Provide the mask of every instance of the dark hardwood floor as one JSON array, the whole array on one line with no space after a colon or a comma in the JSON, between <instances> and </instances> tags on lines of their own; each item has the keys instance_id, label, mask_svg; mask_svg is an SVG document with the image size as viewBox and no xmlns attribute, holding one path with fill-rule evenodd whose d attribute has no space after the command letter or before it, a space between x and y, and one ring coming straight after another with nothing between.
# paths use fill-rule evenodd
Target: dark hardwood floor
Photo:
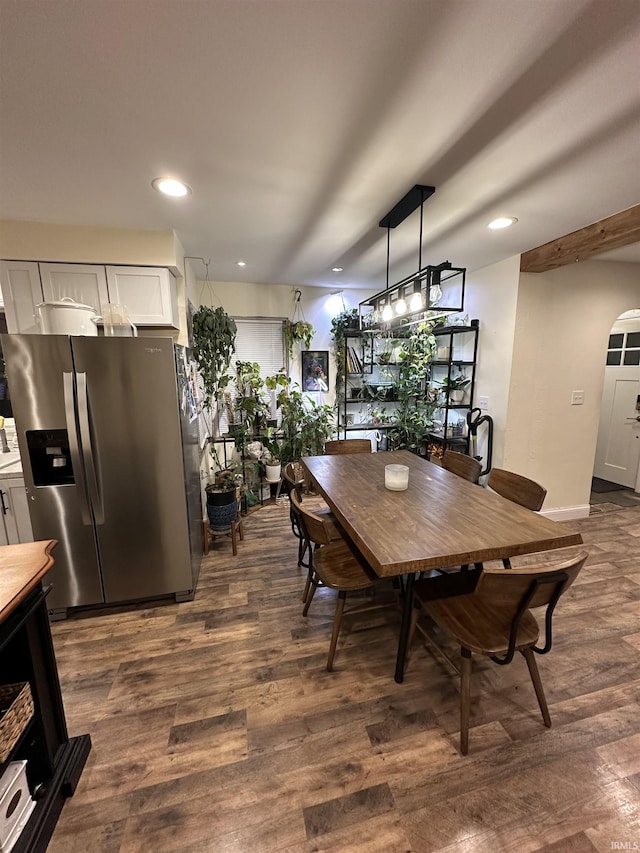
<instances>
[{"instance_id":1,"label":"dark hardwood floor","mask_svg":"<svg viewBox=\"0 0 640 853\"><path fill-rule=\"evenodd\" d=\"M49 853L161 853L178 850L193 853L405 853L494 851L576 853L640 848L640 509L602 504L591 518L572 524L581 530L591 556L576 584L559 603L553 652L538 660L554 726L544 728L523 659L503 668L488 662L475 662L469 757L462 758L458 749L458 680L453 671L416 641L403 685L393 682L399 613L394 607L347 619L332 674L325 671L335 593L320 589L306 619L301 616L304 578L296 567L297 544L290 532L287 505L269 505L245 519L245 538L232 558L229 538L217 538L205 562L194 602L147 607L54 623L53 634L71 735L90 732L94 746L74 797L65 804Z\"/></svg>"}]
</instances>

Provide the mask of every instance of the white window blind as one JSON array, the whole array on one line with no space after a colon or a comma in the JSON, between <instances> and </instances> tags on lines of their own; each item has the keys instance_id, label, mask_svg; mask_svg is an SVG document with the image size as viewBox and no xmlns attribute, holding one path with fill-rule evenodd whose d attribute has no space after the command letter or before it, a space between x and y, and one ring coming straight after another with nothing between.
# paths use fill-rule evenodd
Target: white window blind
<instances>
[{"instance_id":1,"label":"white window blind","mask_svg":"<svg viewBox=\"0 0 640 853\"><path fill-rule=\"evenodd\" d=\"M254 362L260 363L260 372L263 379L276 373L286 366L282 319L258 319L234 318L237 326L236 345L231 367L235 369L235 360Z\"/></svg>"}]
</instances>

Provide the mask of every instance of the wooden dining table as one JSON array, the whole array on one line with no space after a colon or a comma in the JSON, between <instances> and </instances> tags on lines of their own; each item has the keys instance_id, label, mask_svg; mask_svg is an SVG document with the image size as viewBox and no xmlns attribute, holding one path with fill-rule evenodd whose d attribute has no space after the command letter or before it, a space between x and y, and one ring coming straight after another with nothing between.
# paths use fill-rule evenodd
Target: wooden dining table
<instances>
[{"instance_id":1,"label":"wooden dining table","mask_svg":"<svg viewBox=\"0 0 640 853\"><path fill-rule=\"evenodd\" d=\"M466 565L582 544L581 534L522 507L490 491L463 479L439 466L407 451L400 451L303 457L301 461L312 482L325 499L347 536L379 578L404 576L405 593L395 676L396 683L402 682L410 622L415 574L435 569ZM391 491L385 487L385 468L386 464L401 464L409 467L409 483L406 491Z\"/></svg>"}]
</instances>

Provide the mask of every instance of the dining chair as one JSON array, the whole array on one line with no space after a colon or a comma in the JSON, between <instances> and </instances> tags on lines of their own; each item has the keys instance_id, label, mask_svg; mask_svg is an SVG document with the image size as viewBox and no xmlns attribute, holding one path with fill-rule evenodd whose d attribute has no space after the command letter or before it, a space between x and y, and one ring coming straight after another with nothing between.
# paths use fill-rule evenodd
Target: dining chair
<instances>
[{"instance_id":1,"label":"dining chair","mask_svg":"<svg viewBox=\"0 0 640 853\"><path fill-rule=\"evenodd\" d=\"M340 440L331 440L326 442L324 448L325 454L329 455L359 453L372 453L371 441L368 439L342 439Z\"/></svg>"},{"instance_id":2,"label":"dining chair","mask_svg":"<svg viewBox=\"0 0 640 853\"><path fill-rule=\"evenodd\" d=\"M377 579L360 554L344 539L333 540L326 519L304 507L294 490L291 496L292 505L297 515L298 522L306 537L312 566L310 587L307 593L302 615L306 617L316 591L320 585L338 591L327 665L327 670L332 672L334 659L348 592L372 589ZM386 605L377 604L354 608L349 613L361 613L380 608Z\"/></svg>"},{"instance_id":3,"label":"dining chair","mask_svg":"<svg viewBox=\"0 0 640 853\"><path fill-rule=\"evenodd\" d=\"M306 557L309 548L307 539L301 527L298 514L291 498L292 494L296 495L298 502L302 502L306 487L306 480L304 470L300 463L289 462L283 470L283 478L287 486L290 502L290 520L292 532L298 540L298 567L306 568L308 572L302 600L305 601L310 586L312 573L311 562L311 553ZM319 496L313 495L306 497L314 512L326 522L326 529L330 539L334 541L343 537L337 525L334 515Z\"/></svg>"},{"instance_id":4,"label":"dining chair","mask_svg":"<svg viewBox=\"0 0 640 853\"><path fill-rule=\"evenodd\" d=\"M550 715L534 654L547 654L552 648L552 620L557 602L572 584L589 556L585 551L563 562L537 567L515 568L508 571L501 567L483 569L474 591L467 595L453 598L430 600L431 588L423 581L417 581L414 587L414 596L437 626L456 640L460 646L462 658L461 670L455 667L461 677L460 722L460 748L463 755L468 754L472 658L473 654L486 656L499 665L507 665L512 661L516 652L520 652L526 661L545 726L551 727ZM538 623L530 609L545 606L544 621L544 643L539 646L540 631Z\"/></svg>"},{"instance_id":5,"label":"dining chair","mask_svg":"<svg viewBox=\"0 0 640 853\"><path fill-rule=\"evenodd\" d=\"M456 451L446 450L441 461L441 466L460 477L473 483L478 484L482 468L481 463L475 458Z\"/></svg>"},{"instance_id":6,"label":"dining chair","mask_svg":"<svg viewBox=\"0 0 640 853\"><path fill-rule=\"evenodd\" d=\"M544 487L532 480L521 475L502 469L492 468L486 482L488 487L503 497L533 511L539 511L543 504L547 491ZM511 568L510 558L503 558L503 565L507 568Z\"/></svg>"}]
</instances>

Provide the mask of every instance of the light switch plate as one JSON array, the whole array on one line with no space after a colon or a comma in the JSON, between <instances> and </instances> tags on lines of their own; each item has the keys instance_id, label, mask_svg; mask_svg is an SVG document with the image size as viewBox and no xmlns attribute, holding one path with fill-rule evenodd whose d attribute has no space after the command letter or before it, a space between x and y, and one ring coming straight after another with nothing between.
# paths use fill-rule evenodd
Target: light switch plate
<instances>
[{"instance_id":1,"label":"light switch plate","mask_svg":"<svg viewBox=\"0 0 640 853\"><path fill-rule=\"evenodd\" d=\"M584 390L572 390L571 405L580 405L584 404Z\"/></svg>"},{"instance_id":2,"label":"light switch plate","mask_svg":"<svg viewBox=\"0 0 640 853\"><path fill-rule=\"evenodd\" d=\"M481 410L487 410L489 406L489 400L488 396L479 396L478 399L478 405Z\"/></svg>"}]
</instances>

